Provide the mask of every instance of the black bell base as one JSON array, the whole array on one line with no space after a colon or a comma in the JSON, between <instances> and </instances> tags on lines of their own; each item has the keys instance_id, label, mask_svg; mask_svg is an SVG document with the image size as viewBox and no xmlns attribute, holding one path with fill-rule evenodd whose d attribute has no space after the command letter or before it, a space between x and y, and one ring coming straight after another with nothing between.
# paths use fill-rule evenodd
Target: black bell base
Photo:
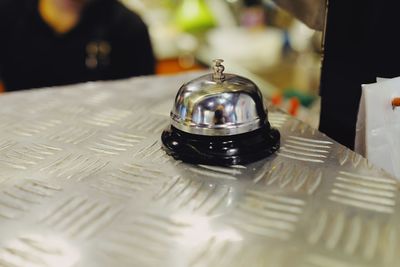
<instances>
[{"instance_id":1,"label":"black bell base","mask_svg":"<svg viewBox=\"0 0 400 267\"><path fill-rule=\"evenodd\" d=\"M280 145L280 134L278 130L269 127L269 125L248 133L229 136L208 136L189 134L179 130L172 126L163 131L161 138L165 149L167 153L177 159L187 163L224 166L237 165L242 165L254 162L271 155L279 149Z\"/></svg>"}]
</instances>

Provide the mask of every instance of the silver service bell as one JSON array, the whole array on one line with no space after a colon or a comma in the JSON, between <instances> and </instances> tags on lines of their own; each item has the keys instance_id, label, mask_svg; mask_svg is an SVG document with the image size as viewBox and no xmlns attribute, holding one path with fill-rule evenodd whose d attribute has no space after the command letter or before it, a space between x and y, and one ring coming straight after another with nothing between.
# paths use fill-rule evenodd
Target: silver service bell
<instances>
[{"instance_id":1,"label":"silver service bell","mask_svg":"<svg viewBox=\"0 0 400 267\"><path fill-rule=\"evenodd\" d=\"M248 79L234 74L225 74L221 58L213 61L213 73L205 75L184 84L178 91L170 114L171 120L171 126L163 132L162 137L164 148L168 153L176 158L187 162L217 165L228 165L249 163L270 155L276 151L279 147L280 134L276 129L272 129L268 121L268 112L264 106L262 94L256 85Z\"/></svg>"}]
</instances>

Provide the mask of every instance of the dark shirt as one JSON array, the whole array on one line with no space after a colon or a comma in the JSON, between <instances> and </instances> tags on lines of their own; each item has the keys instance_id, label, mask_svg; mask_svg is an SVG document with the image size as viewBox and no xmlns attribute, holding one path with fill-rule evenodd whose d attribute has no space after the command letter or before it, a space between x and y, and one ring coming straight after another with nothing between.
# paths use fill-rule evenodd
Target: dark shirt
<instances>
[{"instance_id":1,"label":"dark shirt","mask_svg":"<svg viewBox=\"0 0 400 267\"><path fill-rule=\"evenodd\" d=\"M7 91L77 83L86 81L118 79L141 75L154 74L155 60L152 49L147 28L139 16L129 10L117 1L111 0L95 0L85 8L80 21L77 26L65 34L57 34L43 21L38 10L38 0L0 0L0 76L4 83Z\"/></svg>"},{"instance_id":2,"label":"dark shirt","mask_svg":"<svg viewBox=\"0 0 400 267\"><path fill-rule=\"evenodd\" d=\"M320 130L337 141L350 148L354 147L355 129L362 84L375 82L376 77L392 78L400 75L400 41L398 37L400 1L396 0L382 0L378 1L370 0L330 0L329 4L324 58L321 77L321 111Z\"/></svg>"}]
</instances>

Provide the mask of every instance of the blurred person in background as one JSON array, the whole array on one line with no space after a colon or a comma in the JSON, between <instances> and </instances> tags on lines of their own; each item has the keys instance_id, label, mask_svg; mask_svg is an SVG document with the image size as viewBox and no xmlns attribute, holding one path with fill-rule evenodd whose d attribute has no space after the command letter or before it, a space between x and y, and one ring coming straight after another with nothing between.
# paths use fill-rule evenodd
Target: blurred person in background
<instances>
[{"instance_id":1,"label":"blurred person in background","mask_svg":"<svg viewBox=\"0 0 400 267\"><path fill-rule=\"evenodd\" d=\"M7 91L71 84L88 81L121 79L135 76L153 74L155 70L155 60L149 36L147 27L138 15L129 10L116 0L0 0L0 78L3 82Z\"/></svg>"}]
</instances>

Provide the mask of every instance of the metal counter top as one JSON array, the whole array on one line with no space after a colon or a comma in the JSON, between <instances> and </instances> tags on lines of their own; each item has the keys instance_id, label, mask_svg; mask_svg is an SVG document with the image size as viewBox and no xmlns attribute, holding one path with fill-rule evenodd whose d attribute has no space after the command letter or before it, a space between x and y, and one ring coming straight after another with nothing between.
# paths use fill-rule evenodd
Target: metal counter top
<instances>
[{"instance_id":1,"label":"metal counter top","mask_svg":"<svg viewBox=\"0 0 400 267\"><path fill-rule=\"evenodd\" d=\"M278 267L301 266L320 267L399 266L400 231L399 183L387 174L369 164L367 160L338 144L307 125L282 113L270 112L269 121L282 132L282 147L275 156L250 165L227 168L189 165L175 161L164 153L160 144L160 133L169 123L168 114L177 91L183 83L197 77L198 73L177 76L137 78L123 81L90 83L66 87L45 89L0 95L0 266L43 266L72 267L111 266L238 267Z\"/></svg>"}]
</instances>

